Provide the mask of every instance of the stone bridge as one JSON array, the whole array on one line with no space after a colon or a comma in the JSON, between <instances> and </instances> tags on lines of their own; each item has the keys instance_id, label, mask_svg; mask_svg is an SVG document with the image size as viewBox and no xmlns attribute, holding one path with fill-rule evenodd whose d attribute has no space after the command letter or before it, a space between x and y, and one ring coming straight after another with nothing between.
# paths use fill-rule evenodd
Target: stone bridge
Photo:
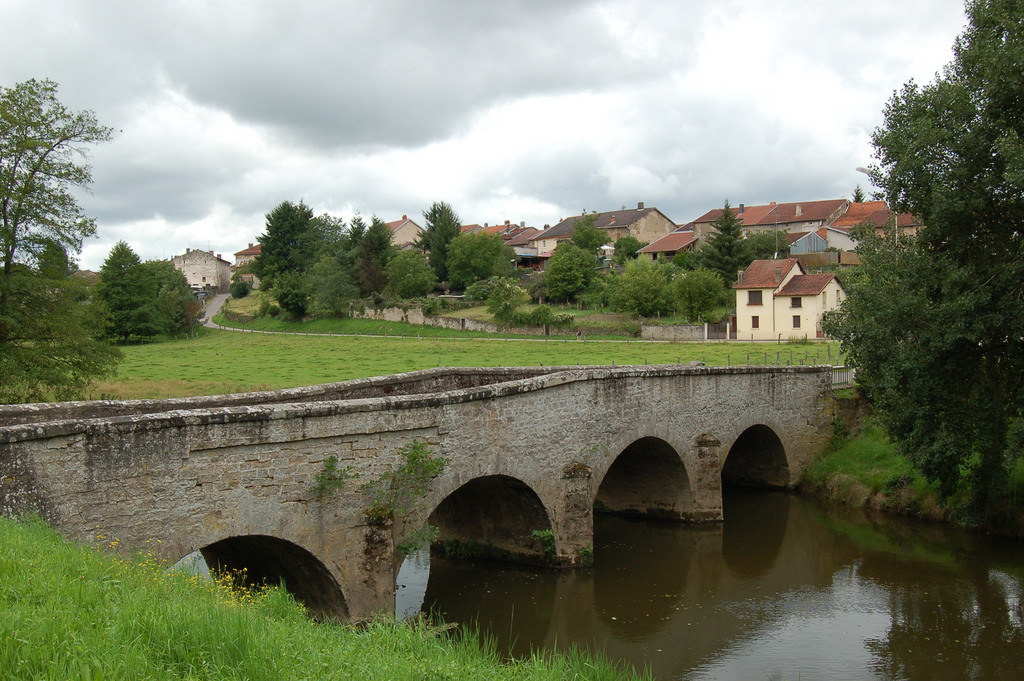
<instances>
[{"instance_id":1,"label":"stone bridge","mask_svg":"<svg viewBox=\"0 0 1024 681\"><path fill-rule=\"evenodd\" d=\"M67 537L92 544L102 535L129 549L146 547L172 563L198 549L212 566L247 569L251 578L283 582L317 616L360 619L378 611L394 612L395 577L403 557L397 548L428 524L438 528L438 540L478 546L506 557L565 565L583 564L592 547L594 509L686 521L722 521L722 484L791 487L832 432L831 368L827 367L710 367L684 366L439 369L304 388L227 396L122 402L101 401L0 407L0 513L11 516L34 511ZM418 439L451 461L424 496L392 521L369 518L366 483L397 467L402 447ZM359 476L325 497L314 494L315 479L332 456ZM547 546L533 533L550 530Z\"/></svg>"}]
</instances>

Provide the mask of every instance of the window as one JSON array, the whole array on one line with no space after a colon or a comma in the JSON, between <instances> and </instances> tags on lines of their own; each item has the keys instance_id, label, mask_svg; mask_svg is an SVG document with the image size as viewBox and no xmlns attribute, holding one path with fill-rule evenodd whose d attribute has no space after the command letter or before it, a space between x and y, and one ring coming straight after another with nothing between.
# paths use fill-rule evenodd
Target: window
<instances>
[{"instance_id":1,"label":"window","mask_svg":"<svg viewBox=\"0 0 1024 681\"><path fill-rule=\"evenodd\" d=\"M802 308L802 299L799 297L791 297L791 308Z\"/></svg>"},{"instance_id":2,"label":"window","mask_svg":"<svg viewBox=\"0 0 1024 681\"><path fill-rule=\"evenodd\" d=\"M801 327L801 319L800 315L793 315L792 319L793 321L793 329L797 329Z\"/></svg>"},{"instance_id":3,"label":"window","mask_svg":"<svg viewBox=\"0 0 1024 681\"><path fill-rule=\"evenodd\" d=\"M752 290L748 292L748 305L762 305L762 291L758 290Z\"/></svg>"},{"instance_id":4,"label":"window","mask_svg":"<svg viewBox=\"0 0 1024 681\"><path fill-rule=\"evenodd\" d=\"M758 329L759 327L759 316L752 316L751 321L751 325L752 329Z\"/></svg>"}]
</instances>

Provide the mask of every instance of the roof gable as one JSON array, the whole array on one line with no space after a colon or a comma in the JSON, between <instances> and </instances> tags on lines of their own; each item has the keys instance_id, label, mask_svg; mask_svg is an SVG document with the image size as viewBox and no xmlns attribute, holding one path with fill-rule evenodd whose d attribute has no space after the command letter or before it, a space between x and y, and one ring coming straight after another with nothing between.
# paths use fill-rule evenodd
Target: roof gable
<instances>
[{"instance_id":1,"label":"roof gable","mask_svg":"<svg viewBox=\"0 0 1024 681\"><path fill-rule=\"evenodd\" d=\"M544 231L543 237L554 237L573 234L576 222L593 217L595 227L599 229L608 229L628 227L644 217L653 213L659 213L671 226L676 224L670 220L661 211L654 207L649 208L643 207L641 203L636 209L623 208L619 210L596 213L582 214L563 219L553 226Z\"/></svg>"},{"instance_id":2,"label":"roof gable","mask_svg":"<svg viewBox=\"0 0 1024 681\"><path fill-rule=\"evenodd\" d=\"M795 267L798 275L803 274L803 270L797 258L788 258L775 260L755 260L746 268L733 288L742 289L762 288L775 289L782 283Z\"/></svg>"},{"instance_id":3,"label":"roof gable","mask_svg":"<svg viewBox=\"0 0 1024 681\"><path fill-rule=\"evenodd\" d=\"M820 294L826 287L830 283L835 280L838 281L834 274L803 274L805 275L794 276L783 288L776 292L775 296L812 296Z\"/></svg>"},{"instance_id":4,"label":"roof gable","mask_svg":"<svg viewBox=\"0 0 1024 681\"><path fill-rule=\"evenodd\" d=\"M639 249L638 252L645 253L667 252L678 251L688 247L694 243L696 239L694 232L691 230L676 230L653 242Z\"/></svg>"}]
</instances>

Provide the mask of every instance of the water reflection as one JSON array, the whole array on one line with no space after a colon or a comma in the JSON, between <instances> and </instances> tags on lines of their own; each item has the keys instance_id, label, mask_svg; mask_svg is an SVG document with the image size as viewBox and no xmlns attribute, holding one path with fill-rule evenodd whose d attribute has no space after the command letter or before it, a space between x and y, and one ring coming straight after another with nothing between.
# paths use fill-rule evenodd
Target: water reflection
<instances>
[{"instance_id":1,"label":"water reflection","mask_svg":"<svg viewBox=\"0 0 1024 681\"><path fill-rule=\"evenodd\" d=\"M1019 542L996 541L935 526L823 507L783 493L743 493L727 496L724 524L690 525L599 516L595 522L595 565L592 569L559 571L482 561L453 561L434 555L428 564L421 559L417 580L425 581L424 604L450 621L477 623L496 638L499 646L521 656L533 649L584 645L668 679L986 679L1018 678L1024 666L1024 556Z\"/></svg>"}]
</instances>

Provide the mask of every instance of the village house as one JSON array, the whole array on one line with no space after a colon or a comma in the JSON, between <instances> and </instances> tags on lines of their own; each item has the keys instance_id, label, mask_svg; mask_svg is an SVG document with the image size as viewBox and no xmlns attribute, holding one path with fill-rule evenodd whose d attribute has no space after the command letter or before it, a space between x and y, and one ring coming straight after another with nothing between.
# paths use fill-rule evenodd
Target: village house
<instances>
[{"instance_id":1,"label":"village house","mask_svg":"<svg viewBox=\"0 0 1024 681\"><path fill-rule=\"evenodd\" d=\"M232 267L233 276L241 268L255 260L261 254L262 250L261 244L254 244L250 242L247 248L235 253L235 261ZM254 289L258 289L260 283L257 276L249 271L238 275L241 280L249 282Z\"/></svg>"},{"instance_id":2,"label":"village house","mask_svg":"<svg viewBox=\"0 0 1024 681\"><path fill-rule=\"evenodd\" d=\"M410 248L418 241L419 237L423 232L423 228L403 214L401 219L393 222L387 223L391 233L391 242L397 249L406 249Z\"/></svg>"},{"instance_id":3,"label":"village house","mask_svg":"<svg viewBox=\"0 0 1024 681\"><path fill-rule=\"evenodd\" d=\"M639 202L636 209L626 209L624 205L620 210L597 213L585 213L563 219L554 226L546 228L531 241L532 245L538 249L538 258L548 258L560 240L571 238L577 222L588 218L593 219L593 226L604 231L607 235L606 244L612 244L628 234L642 243L648 244L674 231L678 227L656 207L646 208L643 202Z\"/></svg>"},{"instance_id":4,"label":"village house","mask_svg":"<svg viewBox=\"0 0 1024 681\"><path fill-rule=\"evenodd\" d=\"M231 265L218 254L198 249L187 249L185 254L172 257L171 262L174 267L183 273L190 287L196 290L211 290L216 293L228 293L231 281Z\"/></svg>"},{"instance_id":5,"label":"village house","mask_svg":"<svg viewBox=\"0 0 1024 681\"><path fill-rule=\"evenodd\" d=\"M651 261L658 259L672 260L678 253L694 250L697 242L695 233L692 228L692 223L676 230L653 242L642 247L638 252L638 257L645 258Z\"/></svg>"},{"instance_id":6,"label":"village house","mask_svg":"<svg viewBox=\"0 0 1024 681\"><path fill-rule=\"evenodd\" d=\"M797 258L774 260L755 260L744 270L740 271L738 281L733 287L736 292L736 336L738 340L767 341L822 338L821 320L826 313L837 308L846 295L835 274L807 274Z\"/></svg>"},{"instance_id":7,"label":"village house","mask_svg":"<svg viewBox=\"0 0 1024 681\"><path fill-rule=\"evenodd\" d=\"M773 203L757 206L747 206L741 204L731 208L740 222L745 236L760 232L811 232L831 224L846 212L851 202L845 199L784 203ZM723 215L723 208L718 208L707 212L692 223L697 239L705 238L715 231L712 224Z\"/></svg>"}]
</instances>

